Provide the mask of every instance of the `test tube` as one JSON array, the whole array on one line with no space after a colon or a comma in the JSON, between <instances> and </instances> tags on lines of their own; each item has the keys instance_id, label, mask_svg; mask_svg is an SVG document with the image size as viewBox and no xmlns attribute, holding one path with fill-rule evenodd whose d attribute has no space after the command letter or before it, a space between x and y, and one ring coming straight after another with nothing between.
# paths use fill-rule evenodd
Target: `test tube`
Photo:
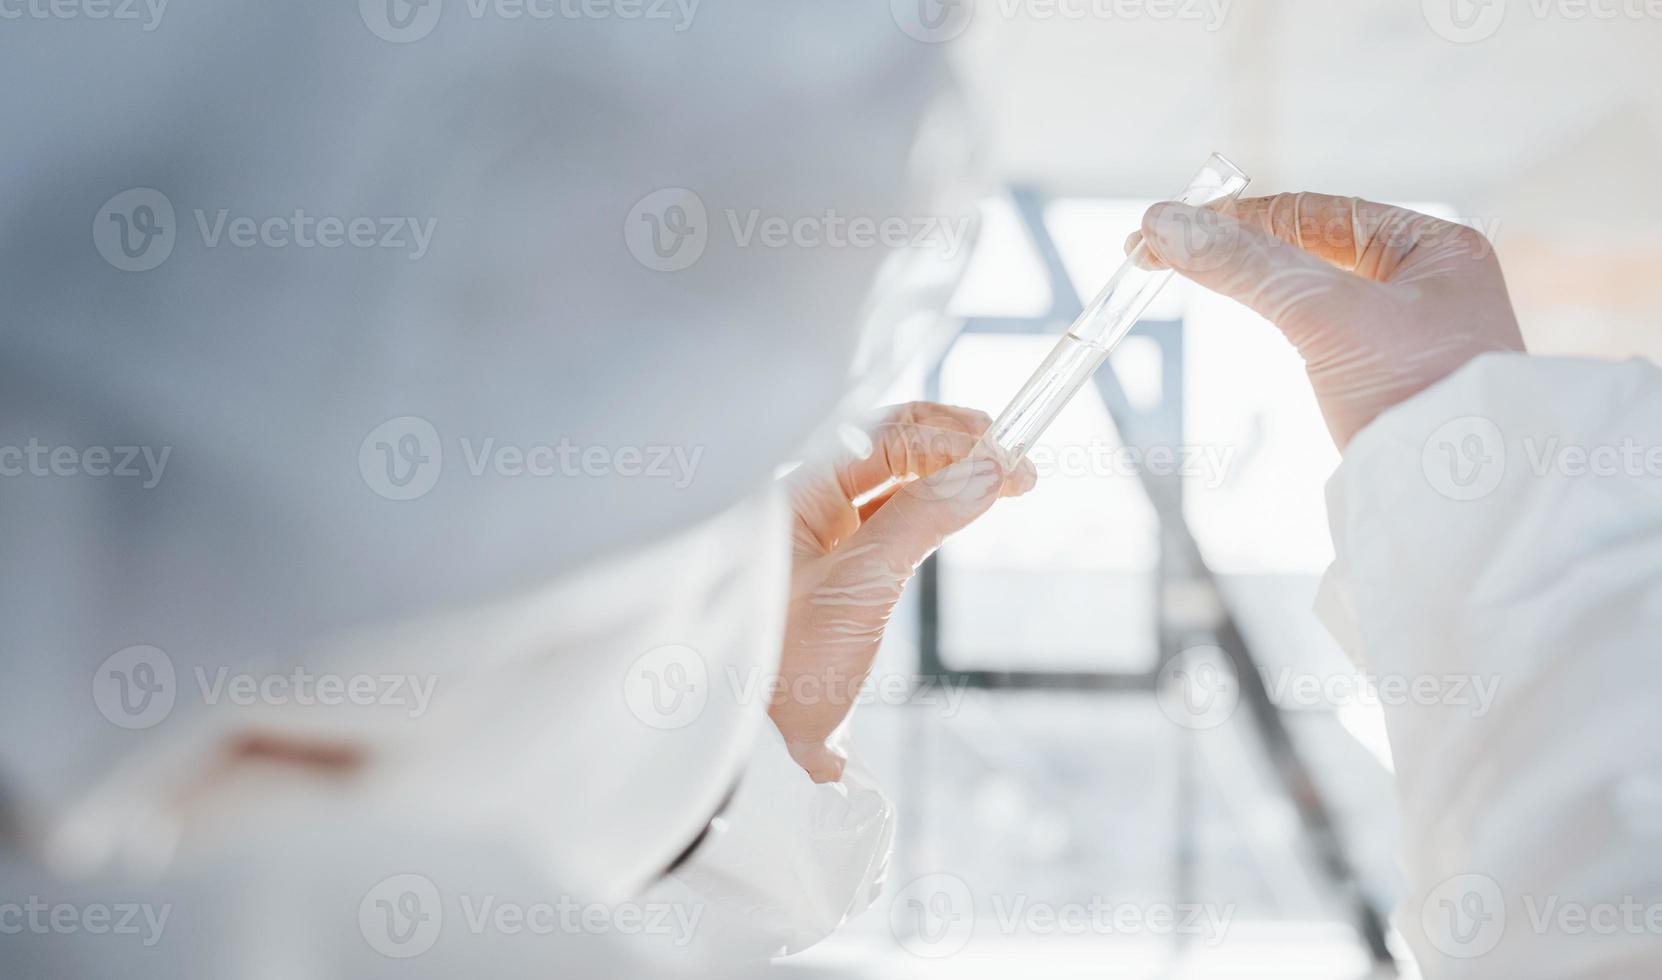
<instances>
[{"instance_id":1,"label":"test tube","mask_svg":"<svg viewBox=\"0 0 1662 980\"><path fill-rule=\"evenodd\" d=\"M1140 242L982 438L981 449L994 454L1008 465L1022 459L1077 391L1086 383L1174 276L1172 269L1148 269L1152 257L1145 243ZM1213 154L1184 190L1171 200L1195 207L1223 208L1240 196L1251 180L1245 173L1220 154Z\"/></svg>"}]
</instances>

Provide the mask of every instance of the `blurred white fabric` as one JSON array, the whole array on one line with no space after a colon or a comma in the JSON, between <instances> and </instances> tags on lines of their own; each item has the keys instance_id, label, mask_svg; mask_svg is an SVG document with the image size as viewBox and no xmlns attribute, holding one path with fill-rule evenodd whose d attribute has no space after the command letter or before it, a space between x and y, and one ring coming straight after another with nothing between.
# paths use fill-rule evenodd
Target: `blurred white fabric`
<instances>
[{"instance_id":1,"label":"blurred white fabric","mask_svg":"<svg viewBox=\"0 0 1662 980\"><path fill-rule=\"evenodd\" d=\"M468 887L614 901L636 894L698 834L744 769L766 705L732 697L720 669L762 670L777 660L784 522L768 484L842 400L881 248L744 247L727 215L905 215L920 126L944 79L939 57L896 29L888 5L728 4L704 8L686 31L638 19L505 20L453 3L428 37L393 44L371 29L373 5L227 4L173 9L160 28L135 39L110 22L33 22L6 28L0 82L9 92L0 127L20 138L0 169L0 444L167 448L157 482L15 477L4 482L0 795L13 817L5 878L27 892L115 889L173 910L173 929L148 953L50 935L4 947L22 975L372 975L381 965L354 924L363 890L391 869L425 873L450 901L449 871ZM805 942L869 893L887 847L887 805L868 788L813 787L799 771L766 794L807 826L757 829L782 864L832 890L807 899L804 921L781 911L780 942ZM396 712L206 709L199 679L233 673L404 674L436 678L432 707L417 724ZM287 216L299 208L315 216L401 218L433 232L419 259L404 250L210 246L217 216ZM684 481L604 474L520 480L469 465L485 443L678 450ZM665 646L692 648L709 671L708 702L686 729L657 729L630 710L626 678L639 657ZM107 201L135 187L159 191L176 214L173 254L149 272L112 268L89 233ZM630 254L624 224L651 193L690 189L708 211L708 244L692 266L666 274ZM124 728L101 714L92 694L105 658L135 646L160 650L175 674L177 703L159 724ZM308 739L357 752L350 776L316 785L278 766L222 773L212 765L242 728ZM585 936L552 964L545 943L494 949L473 931L448 927L421 971L588 969ZM412 416L443 450L441 476L414 500L376 482L379 426ZM134 868L165 876L148 891L125 876Z\"/></svg>"},{"instance_id":2,"label":"blurred white fabric","mask_svg":"<svg viewBox=\"0 0 1662 980\"><path fill-rule=\"evenodd\" d=\"M1385 413L1355 439L1328 490L1337 559L1324 584L1320 611L1347 650L1381 681L1417 686L1386 703L1385 714L1401 795L1409 895L1398 921L1428 980L1504 977L1521 979L1656 977L1662 968L1654 921L1662 902L1662 863L1656 856L1662 747L1654 736L1658 688L1653 650L1662 625L1657 586L1662 565L1662 371L1645 362L1612 363L1486 354L1419 396Z\"/></svg>"}]
</instances>

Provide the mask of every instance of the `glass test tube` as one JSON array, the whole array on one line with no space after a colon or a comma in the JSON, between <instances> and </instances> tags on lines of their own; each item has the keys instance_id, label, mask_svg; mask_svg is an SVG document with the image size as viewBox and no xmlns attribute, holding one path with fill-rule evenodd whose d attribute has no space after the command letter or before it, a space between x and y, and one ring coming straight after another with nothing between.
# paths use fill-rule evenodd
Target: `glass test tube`
<instances>
[{"instance_id":1,"label":"glass test tube","mask_svg":"<svg viewBox=\"0 0 1662 980\"><path fill-rule=\"evenodd\" d=\"M1146 244L1139 244L994 423L982 439L982 449L991 449L1009 465L1024 457L1062 409L1097 370L1175 274L1171 269L1153 270L1143 267L1150 257ZM1222 207L1238 198L1251 179L1222 155L1213 154L1184 190L1171 200L1195 207Z\"/></svg>"}]
</instances>

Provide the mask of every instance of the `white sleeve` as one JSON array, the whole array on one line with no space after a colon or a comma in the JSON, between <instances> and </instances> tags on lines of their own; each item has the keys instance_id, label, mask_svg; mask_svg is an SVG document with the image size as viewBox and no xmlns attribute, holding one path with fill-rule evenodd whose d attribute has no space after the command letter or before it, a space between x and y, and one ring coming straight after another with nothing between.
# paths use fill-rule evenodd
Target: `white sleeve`
<instances>
[{"instance_id":1,"label":"white sleeve","mask_svg":"<svg viewBox=\"0 0 1662 980\"><path fill-rule=\"evenodd\" d=\"M1380 683L1402 803L1408 897L1398 921L1428 980L1474 977L1557 980L1662 976L1662 647L1662 373L1654 365L1488 355L1377 420L1354 441L1328 490L1337 559L1323 585L1320 611L1334 633Z\"/></svg>"},{"instance_id":2,"label":"white sleeve","mask_svg":"<svg viewBox=\"0 0 1662 980\"><path fill-rule=\"evenodd\" d=\"M718 821L719 827L661 890L709 907L704 939L721 946L726 958L744 958L797 952L823 939L849 918L865 910L880 892L892 845L895 822L894 807L866 771L851 758L839 783L815 784L789 756L776 729L765 724L735 794Z\"/></svg>"}]
</instances>

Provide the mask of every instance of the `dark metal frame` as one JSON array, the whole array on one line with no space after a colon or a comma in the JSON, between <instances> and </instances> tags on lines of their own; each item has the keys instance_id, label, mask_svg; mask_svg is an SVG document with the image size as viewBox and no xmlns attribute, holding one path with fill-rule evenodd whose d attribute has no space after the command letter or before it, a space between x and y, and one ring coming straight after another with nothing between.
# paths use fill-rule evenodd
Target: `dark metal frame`
<instances>
[{"instance_id":1,"label":"dark metal frame","mask_svg":"<svg viewBox=\"0 0 1662 980\"><path fill-rule=\"evenodd\" d=\"M978 688L1012 690L1099 690L1156 692L1161 668L1185 651L1201 645L1219 648L1233 664L1244 704L1282 788L1297 811L1318 868L1350 906L1351 917L1376 966L1395 974L1395 961L1386 944L1385 919L1368 894L1337 833L1331 814L1264 685L1253 655L1185 520L1181 474L1154 475L1140 468L1139 482L1157 514L1160 530L1157 603L1159 657L1154 670L1146 674L964 670L953 669L942 657L939 625L940 595L943 573L934 557L920 569L920 675ZM1153 411L1139 412L1132 406L1110 364L1095 375L1096 386L1127 448L1146 451L1157 446L1176 447L1183 443L1183 342L1182 321L1143 321L1134 332L1158 342L1162 352L1162 401ZM1045 269L1053 297L1050 311L1032 318L978 317L967 320L963 333L1058 334L1082 312L1083 304L1067 273L1042 216L1048 198L1031 188L1013 188L1010 193ZM1217 614L1203 622L1181 621L1171 607L1168 598L1177 590L1209 594ZM1178 857L1179 888L1192 889L1192 856L1186 847ZM1184 786L1182 819L1192 822L1193 787ZM939 362L929 376L929 398L939 398ZM1192 766L1191 753L1184 753L1185 768Z\"/></svg>"}]
</instances>

